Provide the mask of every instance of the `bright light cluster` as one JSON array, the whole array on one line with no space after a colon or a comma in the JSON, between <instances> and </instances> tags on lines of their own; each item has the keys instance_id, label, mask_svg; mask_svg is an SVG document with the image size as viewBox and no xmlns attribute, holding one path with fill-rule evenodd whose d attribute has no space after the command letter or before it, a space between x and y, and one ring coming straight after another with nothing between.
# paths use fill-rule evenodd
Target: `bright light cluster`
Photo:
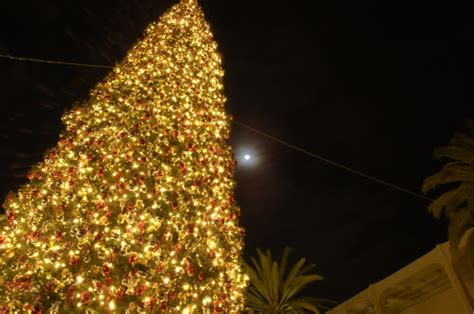
<instances>
[{"instance_id":1,"label":"bright light cluster","mask_svg":"<svg viewBox=\"0 0 474 314\"><path fill-rule=\"evenodd\" d=\"M221 61L209 27L196 0L185 0L171 8L158 22L147 27L144 39L137 44L107 78L94 89L88 102L74 108L62 117L66 127L59 142L28 175L30 181L16 193L8 196L5 202L7 222L0 230L0 312L65 313L77 312L98 313L126 313L153 312L178 313L236 313L242 310L246 278L240 267L243 231L238 225L239 210L234 203L232 177L235 164L228 144L230 119L224 109Z\"/></svg>"}]
</instances>

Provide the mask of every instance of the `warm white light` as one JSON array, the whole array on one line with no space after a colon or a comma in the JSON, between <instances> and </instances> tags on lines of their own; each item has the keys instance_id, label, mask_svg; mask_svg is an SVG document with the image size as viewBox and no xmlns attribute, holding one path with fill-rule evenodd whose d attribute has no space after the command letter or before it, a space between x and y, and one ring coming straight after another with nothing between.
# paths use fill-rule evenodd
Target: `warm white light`
<instances>
[{"instance_id":1,"label":"warm white light","mask_svg":"<svg viewBox=\"0 0 474 314\"><path fill-rule=\"evenodd\" d=\"M251 156L248 154L247 153L244 157L245 160L250 160Z\"/></svg>"},{"instance_id":2,"label":"warm white light","mask_svg":"<svg viewBox=\"0 0 474 314\"><path fill-rule=\"evenodd\" d=\"M79 275L76 279L78 284L81 284L84 280L84 278L83 277Z\"/></svg>"},{"instance_id":3,"label":"warm white light","mask_svg":"<svg viewBox=\"0 0 474 314\"><path fill-rule=\"evenodd\" d=\"M183 308L182 314L190 314L191 313L189 308L188 307L184 309Z\"/></svg>"},{"instance_id":4,"label":"warm white light","mask_svg":"<svg viewBox=\"0 0 474 314\"><path fill-rule=\"evenodd\" d=\"M109 304L109 309L111 310L115 310L116 306L114 301L112 300Z\"/></svg>"}]
</instances>

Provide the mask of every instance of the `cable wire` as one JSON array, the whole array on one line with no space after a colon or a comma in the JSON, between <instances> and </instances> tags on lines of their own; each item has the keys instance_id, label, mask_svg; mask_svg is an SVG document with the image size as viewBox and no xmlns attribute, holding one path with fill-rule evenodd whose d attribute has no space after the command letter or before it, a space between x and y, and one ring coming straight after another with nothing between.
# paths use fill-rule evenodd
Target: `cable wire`
<instances>
[{"instance_id":1,"label":"cable wire","mask_svg":"<svg viewBox=\"0 0 474 314\"><path fill-rule=\"evenodd\" d=\"M256 129L240 122L236 120L233 120L234 123L253 132L284 145L291 148L301 152L305 154L318 159L324 162L352 173L363 177L387 186L423 199L431 202L435 200L420 194L385 181L359 171L353 169L328 159L316 154L294 145L263 132Z\"/></svg>"},{"instance_id":2,"label":"cable wire","mask_svg":"<svg viewBox=\"0 0 474 314\"><path fill-rule=\"evenodd\" d=\"M270 135L236 120L233 120L232 122L255 133L293 149L324 162L344 170L378 183L403 192L427 201L433 202L433 199L412 191L399 186L377 178L362 172L343 165L299 147L287 142ZM105 68L109 69L114 68L111 66L79 63L60 61L56 61L40 59L19 57L13 56L6 54L7 55L0 54L0 58L8 59L18 61L23 61L41 63L63 65L99 68Z\"/></svg>"},{"instance_id":3,"label":"cable wire","mask_svg":"<svg viewBox=\"0 0 474 314\"><path fill-rule=\"evenodd\" d=\"M44 60L42 59L28 58L12 56L7 54L0 54L0 58L13 60L18 61L23 61L39 63L55 64L60 65L78 66L83 67L104 68L110 69L114 67L111 66L99 65L93 64L89 64L79 63L60 61Z\"/></svg>"}]
</instances>

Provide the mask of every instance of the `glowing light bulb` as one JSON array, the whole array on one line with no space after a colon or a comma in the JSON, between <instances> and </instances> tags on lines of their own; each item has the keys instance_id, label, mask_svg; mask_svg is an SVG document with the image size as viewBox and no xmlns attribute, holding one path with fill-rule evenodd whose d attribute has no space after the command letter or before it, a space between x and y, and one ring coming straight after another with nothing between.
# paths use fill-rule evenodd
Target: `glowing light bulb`
<instances>
[{"instance_id":1,"label":"glowing light bulb","mask_svg":"<svg viewBox=\"0 0 474 314\"><path fill-rule=\"evenodd\" d=\"M183 308L182 314L190 314L191 313L189 308L185 308L184 310Z\"/></svg>"},{"instance_id":2,"label":"glowing light bulb","mask_svg":"<svg viewBox=\"0 0 474 314\"><path fill-rule=\"evenodd\" d=\"M245 160L250 160L251 158L252 157L248 154L247 153L244 157Z\"/></svg>"},{"instance_id":3,"label":"glowing light bulb","mask_svg":"<svg viewBox=\"0 0 474 314\"><path fill-rule=\"evenodd\" d=\"M80 284L84 281L84 278L83 277L79 275L78 277L77 275L77 283Z\"/></svg>"}]
</instances>

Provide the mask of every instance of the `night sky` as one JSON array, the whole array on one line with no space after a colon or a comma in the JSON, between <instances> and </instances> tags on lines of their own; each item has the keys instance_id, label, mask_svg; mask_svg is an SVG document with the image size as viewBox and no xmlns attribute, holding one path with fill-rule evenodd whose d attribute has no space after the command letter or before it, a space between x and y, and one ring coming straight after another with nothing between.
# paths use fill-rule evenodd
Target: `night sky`
<instances>
[{"instance_id":1,"label":"night sky","mask_svg":"<svg viewBox=\"0 0 474 314\"><path fill-rule=\"evenodd\" d=\"M454 1L437 4L431 1L340 1L200 0L224 58L225 84L229 112L235 119L288 142L334 161L419 193L424 178L434 173L443 164L434 160L432 152L435 147L446 145L454 132L463 130L465 117L474 116L474 20L463 16L469 12L467 2ZM246 256L254 255L256 247L269 248L277 255L285 245L294 247L294 257L306 257L326 279L309 290L316 296L342 301L397 270L446 240L447 222L433 219L426 211L428 203L424 200L390 188L330 165L235 125L231 141L239 163L236 173L237 188L236 195L242 210L241 224L246 228ZM50 0L40 1L26 0L0 2L0 53L37 58L107 65L115 65L140 36L146 25L157 18L176 1L166 0L71 1ZM109 70L0 60L0 176L0 193L2 200L9 190L16 191L25 180L30 167L42 159L44 152L55 145L62 127L60 117L64 110L87 97L88 92ZM253 166L241 159L244 153L251 154Z\"/></svg>"}]
</instances>

